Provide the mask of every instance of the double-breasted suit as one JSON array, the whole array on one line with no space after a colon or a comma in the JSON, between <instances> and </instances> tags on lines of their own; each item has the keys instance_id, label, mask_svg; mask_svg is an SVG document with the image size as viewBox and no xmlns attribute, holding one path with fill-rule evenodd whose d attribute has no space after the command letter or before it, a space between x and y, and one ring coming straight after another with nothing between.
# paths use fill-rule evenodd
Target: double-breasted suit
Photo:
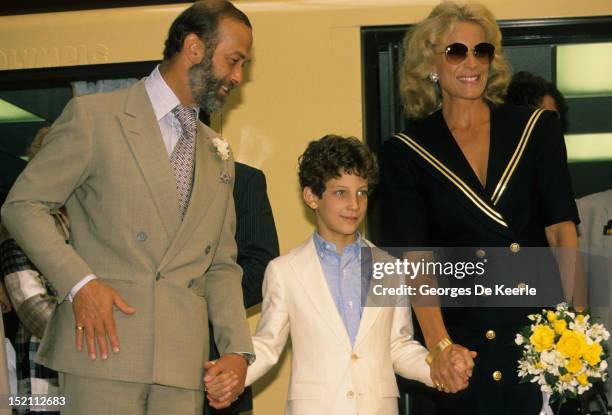
<instances>
[{"instance_id":1,"label":"double-breasted suit","mask_svg":"<svg viewBox=\"0 0 612 415\"><path fill-rule=\"evenodd\" d=\"M252 352L252 346L242 300L240 267L236 264L235 221L232 194L234 167L232 158L223 161L210 140L217 134L200 122L197 127L194 180L189 206L182 220L179 210L175 178L153 109L144 85L142 80L128 89L72 99L53 126L41 150L17 180L2 210L3 222L26 253L57 290L59 303L46 330L39 354L40 362L54 369L81 376L198 389L202 388L203 366L209 354L208 318L215 328L215 338L221 352ZM89 273L114 288L137 312L129 316L115 310L114 316L121 345L121 353L111 355L107 361L91 361L86 352L77 352L75 345L75 322L68 292ZM64 204L71 221L71 244L66 244L58 234L49 211Z\"/></svg>"},{"instance_id":2,"label":"double-breasted suit","mask_svg":"<svg viewBox=\"0 0 612 415\"><path fill-rule=\"evenodd\" d=\"M308 415L319 413L351 415L398 414L398 390L394 373L432 385L429 368L425 361L427 350L412 338L412 325L408 308L390 306L364 307L356 339L353 346L328 287L312 237L303 244L285 255L271 261L266 270L263 289L264 295L261 317L253 341L257 357L247 374L247 385L264 375L278 360L290 334L292 342L292 371L285 414Z\"/></svg>"}]
</instances>

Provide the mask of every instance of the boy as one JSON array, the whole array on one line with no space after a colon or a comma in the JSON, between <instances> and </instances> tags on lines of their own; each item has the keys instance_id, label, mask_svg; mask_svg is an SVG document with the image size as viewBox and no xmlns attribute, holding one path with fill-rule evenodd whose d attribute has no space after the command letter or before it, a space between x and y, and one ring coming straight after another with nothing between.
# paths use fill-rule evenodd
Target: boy
<instances>
[{"instance_id":1,"label":"boy","mask_svg":"<svg viewBox=\"0 0 612 415\"><path fill-rule=\"evenodd\" d=\"M293 346L292 372L286 414L296 415L321 413L349 415L398 414L397 389L394 371L403 376L431 384L429 368L425 360L428 351L412 338L412 327L408 308L390 307L362 307L361 248L374 246L359 235L358 228L366 212L369 192L376 182L378 174L376 159L358 139L329 135L311 143L299 160L299 177L305 203L316 213L316 231L305 243L288 253L272 261L266 269L262 312L253 341L257 359L247 372L247 383L251 383L263 375L278 361L290 332Z\"/></svg>"}]
</instances>

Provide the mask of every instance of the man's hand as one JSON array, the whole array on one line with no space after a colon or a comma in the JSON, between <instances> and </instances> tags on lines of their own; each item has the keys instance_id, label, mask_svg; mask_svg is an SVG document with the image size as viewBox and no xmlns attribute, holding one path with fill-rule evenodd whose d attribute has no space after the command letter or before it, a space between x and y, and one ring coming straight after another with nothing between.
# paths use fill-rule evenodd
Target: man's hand
<instances>
[{"instance_id":1,"label":"man's hand","mask_svg":"<svg viewBox=\"0 0 612 415\"><path fill-rule=\"evenodd\" d=\"M215 362L206 362L204 366L206 370L204 381L210 406L216 409L221 409L230 406L244 390L244 386L246 377L247 365L246 359L241 355L229 353L224 355Z\"/></svg>"},{"instance_id":2,"label":"man's hand","mask_svg":"<svg viewBox=\"0 0 612 415\"><path fill-rule=\"evenodd\" d=\"M96 360L96 341L100 356L104 360L108 359L107 335L113 351L119 353L119 341L113 316L113 305L124 313L130 315L134 314L136 310L128 305L126 301L115 290L98 279L94 279L83 286L76 294L73 301L73 309L76 325L76 346L78 351L83 350L83 338L85 337L89 354L92 360Z\"/></svg>"},{"instance_id":3,"label":"man's hand","mask_svg":"<svg viewBox=\"0 0 612 415\"><path fill-rule=\"evenodd\" d=\"M476 357L477 353L457 344L451 344L436 354L430 368L432 380L435 386L440 390L449 393L455 393L466 388L469 383L469 379L472 375L474 364L473 359Z\"/></svg>"}]
</instances>

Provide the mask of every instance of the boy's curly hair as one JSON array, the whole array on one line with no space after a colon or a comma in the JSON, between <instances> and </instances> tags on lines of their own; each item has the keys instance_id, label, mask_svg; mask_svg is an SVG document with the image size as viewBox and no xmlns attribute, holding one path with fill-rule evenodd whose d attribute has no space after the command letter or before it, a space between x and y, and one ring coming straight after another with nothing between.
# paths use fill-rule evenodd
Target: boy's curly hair
<instances>
[{"instance_id":1,"label":"boy's curly hair","mask_svg":"<svg viewBox=\"0 0 612 415\"><path fill-rule=\"evenodd\" d=\"M301 188L309 187L316 196L321 197L329 180L340 177L344 173L356 175L367 180L370 192L378 181L378 164L375 156L364 143L354 137L345 137L334 135L327 135L318 140L310 142L304 153L298 158L299 166L298 174Z\"/></svg>"}]
</instances>

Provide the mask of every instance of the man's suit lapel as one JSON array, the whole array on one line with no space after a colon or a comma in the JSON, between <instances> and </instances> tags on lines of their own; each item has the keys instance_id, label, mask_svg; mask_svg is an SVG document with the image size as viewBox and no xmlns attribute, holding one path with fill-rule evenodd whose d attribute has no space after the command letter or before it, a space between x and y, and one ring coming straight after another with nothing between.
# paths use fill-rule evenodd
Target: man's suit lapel
<instances>
[{"instance_id":1,"label":"man's suit lapel","mask_svg":"<svg viewBox=\"0 0 612 415\"><path fill-rule=\"evenodd\" d=\"M141 80L129 89L124 113L118 117L127 141L138 164L156 207L169 239L173 240L181 223L176 190L176 183L167 152L165 148L157 120L143 82Z\"/></svg>"},{"instance_id":2,"label":"man's suit lapel","mask_svg":"<svg viewBox=\"0 0 612 415\"><path fill-rule=\"evenodd\" d=\"M169 239L172 243L160 263L160 269L176 255L195 230L207 211L218 192L222 173L228 173L229 161L223 161L213 153L210 140L212 132L198 122L196 152L196 161L193 186L189 206L182 221L179 211L175 177L161 134L160 129L143 82L142 80L131 88L128 94L124 113L118 117L128 143L141 170Z\"/></svg>"},{"instance_id":3,"label":"man's suit lapel","mask_svg":"<svg viewBox=\"0 0 612 415\"><path fill-rule=\"evenodd\" d=\"M210 139L212 134L212 130L207 130L202 123L198 123L197 136L194 178L191 196L188 207L177 234L159 267L162 268L177 254L192 235L207 212L219 189L218 188L221 184L222 175L225 173L229 178L229 160L225 161L221 160L219 156L214 153ZM230 184L222 184L228 186Z\"/></svg>"},{"instance_id":4,"label":"man's suit lapel","mask_svg":"<svg viewBox=\"0 0 612 415\"><path fill-rule=\"evenodd\" d=\"M321 320L328 324L339 340L346 348L351 349L351 343L346 329L334 302L325 278L316 250L312 236L301 249L291 258L290 262L299 283L303 288L305 294L309 297Z\"/></svg>"}]
</instances>

